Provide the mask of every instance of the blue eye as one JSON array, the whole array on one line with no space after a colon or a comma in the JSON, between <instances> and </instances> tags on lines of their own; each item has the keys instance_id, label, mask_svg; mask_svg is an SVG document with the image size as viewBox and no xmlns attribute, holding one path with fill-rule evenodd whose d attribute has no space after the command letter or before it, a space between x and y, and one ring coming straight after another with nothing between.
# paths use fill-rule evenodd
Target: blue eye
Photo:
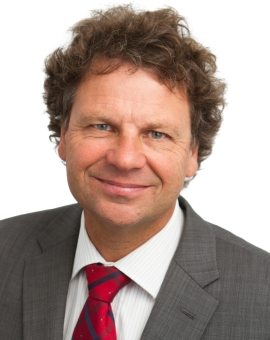
<instances>
[{"instance_id":1,"label":"blue eye","mask_svg":"<svg viewBox=\"0 0 270 340\"><path fill-rule=\"evenodd\" d=\"M156 139L161 139L167 136L163 133L155 131L152 131L148 134L150 134L151 138Z\"/></svg>"},{"instance_id":2,"label":"blue eye","mask_svg":"<svg viewBox=\"0 0 270 340\"><path fill-rule=\"evenodd\" d=\"M111 129L110 125L106 124L94 124L94 126L96 129L105 131L107 130L111 130Z\"/></svg>"}]
</instances>

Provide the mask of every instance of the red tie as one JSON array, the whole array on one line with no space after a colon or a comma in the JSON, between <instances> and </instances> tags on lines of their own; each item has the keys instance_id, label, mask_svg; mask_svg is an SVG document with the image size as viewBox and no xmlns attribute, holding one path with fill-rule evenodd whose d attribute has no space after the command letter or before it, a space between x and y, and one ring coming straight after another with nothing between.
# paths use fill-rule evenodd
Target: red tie
<instances>
[{"instance_id":1,"label":"red tie","mask_svg":"<svg viewBox=\"0 0 270 340\"><path fill-rule=\"evenodd\" d=\"M86 266L86 273L88 284L89 295L87 300L80 315L76 326L74 330L72 340L116 340L116 331L114 318L111 306L111 303L118 291L131 281L129 278L116 268L111 266L104 266L99 263Z\"/></svg>"}]
</instances>

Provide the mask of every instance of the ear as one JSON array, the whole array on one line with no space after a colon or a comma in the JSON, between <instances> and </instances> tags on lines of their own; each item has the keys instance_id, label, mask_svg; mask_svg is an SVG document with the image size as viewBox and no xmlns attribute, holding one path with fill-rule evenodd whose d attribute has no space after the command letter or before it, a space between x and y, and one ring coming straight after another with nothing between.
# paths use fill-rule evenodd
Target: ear
<instances>
[{"instance_id":1,"label":"ear","mask_svg":"<svg viewBox=\"0 0 270 340\"><path fill-rule=\"evenodd\" d=\"M198 169L198 150L199 146L198 145L196 146L190 150L190 154L187 166L186 173L186 177L189 178L193 177L196 173Z\"/></svg>"},{"instance_id":2,"label":"ear","mask_svg":"<svg viewBox=\"0 0 270 340\"><path fill-rule=\"evenodd\" d=\"M66 161L66 141L65 137L66 133L66 129L65 131L63 128L61 128L60 141L58 148L58 154L60 158L64 161Z\"/></svg>"}]
</instances>

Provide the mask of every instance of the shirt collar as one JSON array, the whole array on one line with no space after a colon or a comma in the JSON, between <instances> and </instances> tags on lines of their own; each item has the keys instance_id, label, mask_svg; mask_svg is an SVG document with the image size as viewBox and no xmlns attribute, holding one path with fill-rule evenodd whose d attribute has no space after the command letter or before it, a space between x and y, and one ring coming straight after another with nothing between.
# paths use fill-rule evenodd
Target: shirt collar
<instances>
[{"instance_id":1,"label":"shirt collar","mask_svg":"<svg viewBox=\"0 0 270 340\"><path fill-rule=\"evenodd\" d=\"M114 263L106 261L97 250L89 238L85 226L84 213L82 213L80 230L75 257L73 268L72 279L76 276L81 269L90 264L99 262L105 265L113 265L129 277L149 293L154 299L156 297L177 247L179 243L184 222L184 216L177 200L173 214L165 227L145 243L123 258Z\"/></svg>"}]
</instances>

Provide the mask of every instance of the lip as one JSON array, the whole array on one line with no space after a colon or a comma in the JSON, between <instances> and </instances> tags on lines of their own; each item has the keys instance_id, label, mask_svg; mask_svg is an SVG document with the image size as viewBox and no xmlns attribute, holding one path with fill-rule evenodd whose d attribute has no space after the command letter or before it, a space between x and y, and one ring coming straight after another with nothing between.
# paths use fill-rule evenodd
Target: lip
<instances>
[{"instance_id":1,"label":"lip","mask_svg":"<svg viewBox=\"0 0 270 340\"><path fill-rule=\"evenodd\" d=\"M116 195L125 196L135 196L139 195L145 191L146 189L150 187L151 186L147 186L135 183L129 183L119 182L111 180L96 178L102 186L108 193Z\"/></svg>"}]
</instances>

